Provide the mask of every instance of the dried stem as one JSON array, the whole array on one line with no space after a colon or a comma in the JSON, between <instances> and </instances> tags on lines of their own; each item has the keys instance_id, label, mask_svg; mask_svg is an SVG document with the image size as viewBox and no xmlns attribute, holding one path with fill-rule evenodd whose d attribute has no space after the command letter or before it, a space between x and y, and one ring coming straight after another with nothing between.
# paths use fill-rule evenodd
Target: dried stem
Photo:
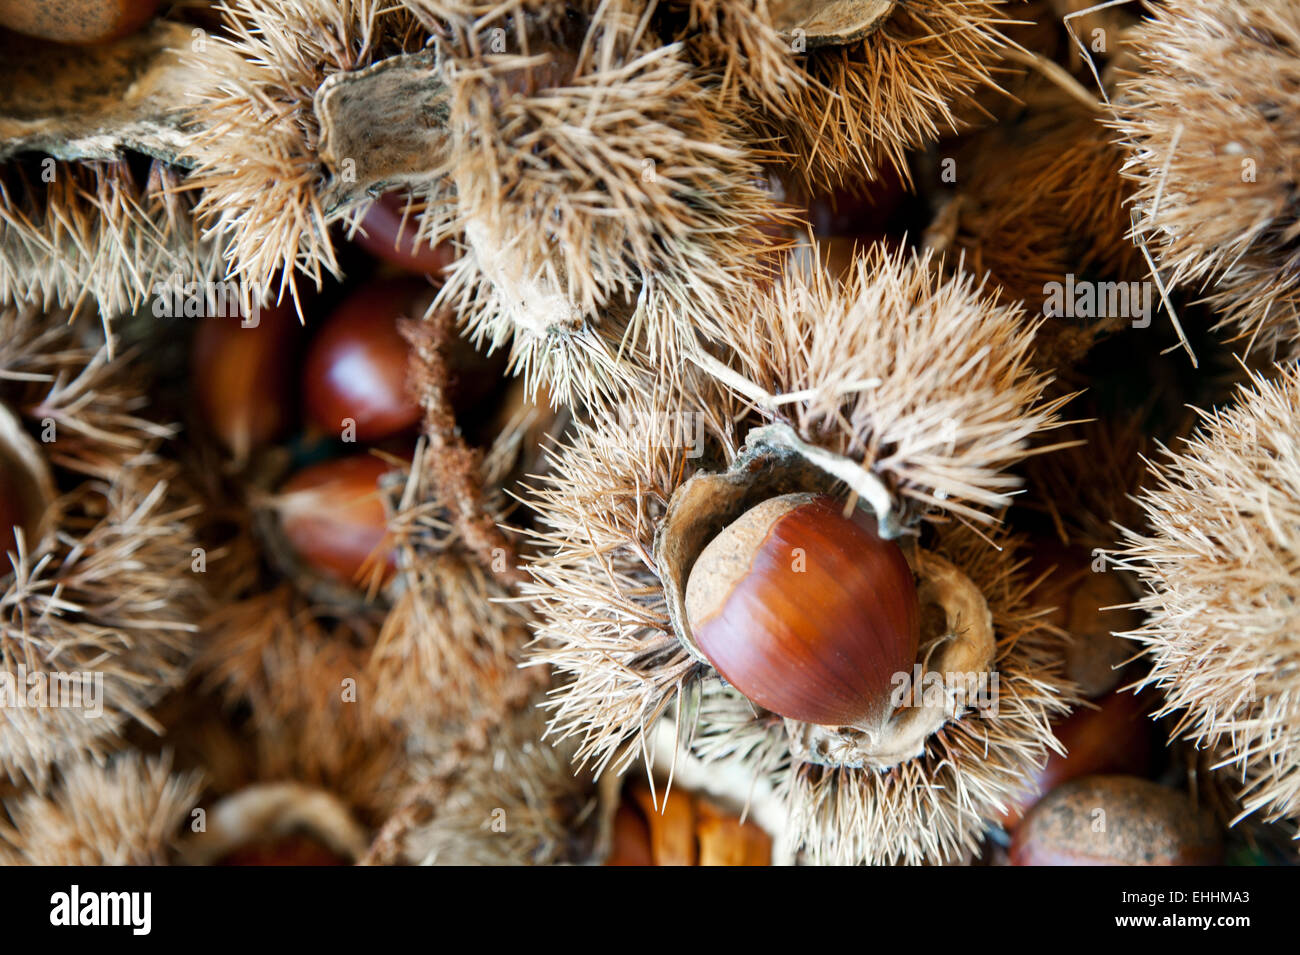
<instances>
[{"instance_id":1,"label":"dried stem","mask_svg":"<svg viewBox=\"0 0 1300 955\"><path fill-rule=\"evenodd\" d=\"M435 311L422 322L405 324L403 332L412 346L411 372L415 394L419 394L424 416L424 430L429 442L429 452L424 458L433 472L434 483L442 492L454 526L470 552L503 583L514 584L526 578L518 565L514 544L504 533L487 507L481 468L483 452L468 446L457 424L449 395L450 372L445 359L454 331L454 314L448 311Z\"/></svg>"}]
</instances>

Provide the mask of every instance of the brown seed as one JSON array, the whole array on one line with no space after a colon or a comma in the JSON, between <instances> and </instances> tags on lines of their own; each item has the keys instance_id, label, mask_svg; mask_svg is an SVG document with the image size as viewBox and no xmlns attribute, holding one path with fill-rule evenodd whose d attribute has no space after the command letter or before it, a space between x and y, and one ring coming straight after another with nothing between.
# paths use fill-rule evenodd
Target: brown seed
<instances>
[{"instance_id":1,"label":"brown seed","mask_svg":"<svg viewBox=\"0 0 1300 955\"><path fill-rule=\"evenodd\" d=\"M1068 780L1096 774L1145 775L1150 765L1152 727L1145 699L1128 692L1115 692L1096 702L1096 709L1080 708L1054 727L1054 733L1067 750L1065 757L1052 752L1043 767L1029 776L1025 790L1009 804L1000 821L1008 830L1013 829L1040 797Z\"/></svg>"},{"instance_id":2,"label":"brown seed","mask_svg":"<svg viewBox=\"0 0 1300 955\"><path fill-rule=\"evenodd\" d=\"M723 810L703 798L697 801L697 832L700 866L771 866L772 838L751 820L743 822L736 816Z\"/></svg>"},{"instance_id":3,"label":"brown seed","mask_svg":"<svg viewBox=\"0 0 1300 955\"><path fill-rule=\"evenodd\" d=\"M898 545L879 537L865 518L844 516L841 504L824 495L790 494L766 500L739 517L704 548L689 574L685 600L688 620L698 647L728 682L760 706L785 717L825 725L875 726L890 713L895 674L910 671L917 657L920 613L915 581Z\"/></svg>"},{"instance_id":4,"label":"brown seed","mask_svg":"<svg viewBox=\"0 0 1300 955\"><path fill-rule=\"evenodd\" d=\"M372 556L381 560L387 575L396 570L396 555L385 546L388 540L387 517L383 502L378 496L379 480L391 469L388 464L369 454L359 454L351 457L323 462L300 471L285 484L275 501L286 539L304 561L323 573L345 582L355 582Z\"/></svg>"},{"instance_id":5,"label":"brown seed","mask_svg":"<svg viewBox=\"0 0 1300 955\"><path fill-rule=\"evenodd\" d=\"M203 318L196 332L192 350L194 392L201 417L234 458L242 464L254 450L273 441L290 421L293 404L292 375L297 342L301 340L301 328L291 305L261 310L256 324L247 328L239 317Z\"/></svg>"},{"instance_id":6,"label":"brown seed","mask_svg":"<svg viewBox=\"0 0 1300 955\"><path fill-rule=\"evenodd\" d=\"M0 25L23 34L68 44L93 44L117 39L135 31L152 18L162 0L0 0Z\"/></svg>"},{"instance_id":7,"label":"brown seed","mask_svg":"<svg viewBox=\"0 0 1300 955\"><path fill-rule=\"evenodd\" d=\"M611 853L605 864L609 866L653 866L650 831L645 819L636 807L625 801L618 806L612 825L612 842Z\"/></svg>"},{"instance_id":8,"label":"brown seed","mask_svg":"<svg viewBox=\"0 0 1300 955\"><path fill-rule=\"evenodd\" d=\"M1039 802L1016 830L1010 853L1011 864L1025 866L1165 866L1214 865L1222 860L1222 835L1208 814L1198 812L1186 794L1132 776L1088 776L1065 783Z\"/></svg>"},{"instance_id":9,"label":"brown seed","mask_svg":"<svg viewBox=\"0 0 1300 955\"><path fill-rule=\"evenodd\" d=\"M652 860L655 866L695 866L698 858L695 836L695 809L693 799L679 788L674 788L666 794L661 789L657 792L658 807L647 785L639 783L632 791L633 798L641 810L649 825Z\"/></svg>"}]
</instances>

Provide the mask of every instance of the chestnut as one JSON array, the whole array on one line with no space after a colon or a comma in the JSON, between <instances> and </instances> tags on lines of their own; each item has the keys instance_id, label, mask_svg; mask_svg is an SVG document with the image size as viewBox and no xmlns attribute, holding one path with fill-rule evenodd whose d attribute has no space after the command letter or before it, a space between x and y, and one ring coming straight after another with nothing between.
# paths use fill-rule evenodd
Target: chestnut
<instances>
[{"instance_id":1,"label":"chestnut","mask_svg":"<svg viewBox=\"0 0 1300 955\"><path fill-rule=\"evenodd\" d=\"M1034 594L1037 602L1053 605L1055 609L1045 620L1070 634L1066 654L1066 673L1088 699L1103 697L1124 681L1124 666L1133 653L1127 642L1112 634L1135 629L1141 625L1142 613L1132 609L1120 609L1132 599L1121 572L1111 569L1099 572L1093 570L1091 557L1084 551L1064 548L1045 539L1035 544L1032 571L1044 578Z\"/></svg>"},{"instance_id":2,"label":"chestnut","mask_svg":"<svg viewBox=\"0 0 1300 955\"><path fill-rule=\"evenodd\" d=\"M625 801L618 806L612 822L611 843L611 850L605 866L652 866L653 861L649 828L645 819L633 805Z\"/></svg>"},{"instance_id":3,"label":"chestnut","mask_svg":"<svg viewBox=\"0 0 1300 955\"><path fill-rule=\"evenodd\" d=\"M1218 827L1207 813L1199 812L1186 794L1133 776L1100 775L1078 778L1059 787L1038 803L1016 830L1009 855L1012 866L1163 866L1214 865L1222 860L1222 839Z\"/></svg>"},{"instance_id":4,"label":"chestnut","mask_svg":"<svg viewBox=\"0 0 1300 955\"><path fill-rule=\"evenodd\" d=\"M303 561L324 574L346 582L356 581L374 554L384 562L385 578L396 569L396 556L391 548L384 549L388 537L387 514L378 493L380 479L391 470L390 465L368 453L327 461L301 470L284 484L274 502L284 533L290 545Z\"/></svg>"},{"instance_id":5,"label":"chestnut","mask_svg":"<svg viewBox=\"0 0 1300 955\"><path fill-rule=\"evenodd\" d=\"M152 19L162 0L0 0L0 26L31 36L68 44L93 44L117 39L135 31Z\"/></svg>"},{"instance_id":6,"label":"chestnut","mask_svg":"<svg viewBox=\"0 0 1300 955\"><path fill-rule=\"evenodd\" d=\"M349 419L355 423L355 439L362 441L376 441L413 427L420 418L420 408L407 384L411 349L399 330L399 319L416 315L416 305L429 286L417 278L371 282L350 295L329 316L310 345L303 370L304 407L312 422L328 432L340 433Z\"/></svg>"},{"instance_id":7,"label":"chestnut","mask_svg":"<svg viewBox=\"0 0 1300 955\"><path fill-rule=\"evenodd\" d=\"M1052 729L1066 749L1066 755L1051 753L1043 766L1027 778L1025 789L1012 799L999 821L1010 831L1043 794L1072 779L1098 773L1145 775L1151 762L1152 746L1152 727L1144 698L1130 693L1116 691L1096 702L1095 708L1081 707Z\"/></svg>"},{"instance_id":8,"label":"chestnut","mask_svg":"<svg viewBox=\"0 0 1300 955\"><path fill-rule=\"evenodd\" d=\"M694 866L698 864L698 846L696 840L696 805L691 796L677 787L653 794L646 784L639 784L632 789L632 799L640 809L649 826L651 857L656 867Z\"/></svg>"},{"instance_id":9,"label":"chestnut","mask_svg":"<svg viewBox=\"0 0 1300 955\"><path fill-rule=\"evenodd\" d=\"M238 317L203 318L192 343L192 369L196 403L202 419L239 464L245 462L252 451L273 441L288 424L293 397L291 384L295 344L302 329L291 306L262 309L255 324Z\"/></svg>"},{"instance_id":10,"label":"chestnut","mask_svg":"<svg viewBox=\"0 0 1300 955\"><path fill-rule=\"evenodd\" d=\"M697 801L697 834L700 866L771 866L772 838L760 827L751 821L745 821L704 799Z\"/></svg>"},{"instance_id":11,"label":"chestnut","mask_svg":"<svg viewBox=\"0 0 1300 955\"><path fill-rule=\"evenodd\" d=\"M700 651L729 683L754 702L778 715L814 724L875 729L892 713L891 692L897 674L910 671L916 660L921 615L915 579L899 546L880 537L863 513L847 518L841 505L828 496L800 492L771 498L746 511L705 546L688 575L685 598L687 620Z\"/></svg>"},{"instance_id":12,"label":"chestnut","mask_svg":"<svg viewBox=\"0 0 1300 955\"><path fill-rule=\"evenodd\" d=\"M352 237L353 241L372 255L400 268L439 277L455 258L455 251L448 242L436 246L416 241L417 225L412 216L404 217L405 201L401 194L385 193L370 206Z\"/></svg>"}]
</instances>

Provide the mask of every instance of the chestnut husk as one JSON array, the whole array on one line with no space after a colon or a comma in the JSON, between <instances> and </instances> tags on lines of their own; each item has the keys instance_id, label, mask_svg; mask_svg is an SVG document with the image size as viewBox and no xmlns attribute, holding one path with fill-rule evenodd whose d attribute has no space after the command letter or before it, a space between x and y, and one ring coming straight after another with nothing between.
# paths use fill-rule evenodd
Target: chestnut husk
<instances>
[{"instance_id":1,"label":"chestnut husk","mask_svg":"<svg viewBox=\"0 0 1300 955\"><path fill-rule=\"evenodd\" d=\"M856 463L800 441L787 426L774 424L751 431L731 467L724 473L698 472L678 487L656 532L654 554L667 599L669 616L680 644L707 668L710 663L695 643L685 612L686 583L695 560L715 535L760 501L792 492L827 493L843 474L888 508L875 514L884 537L902 531L884 488ZM959 569L939 555L922 550L911 537L900 540L917 580L921 602L940 607L947 624L942 631L921 634L925 673L987 673L993 667L995 648L991 616L982 595ZM946 693L942 703L905 708L876 728L826 727L787 719L793 753L802 760L829 766L887 769L921 754L930 735L963 710L965 701Z\"/></svg>"}]
</instances>

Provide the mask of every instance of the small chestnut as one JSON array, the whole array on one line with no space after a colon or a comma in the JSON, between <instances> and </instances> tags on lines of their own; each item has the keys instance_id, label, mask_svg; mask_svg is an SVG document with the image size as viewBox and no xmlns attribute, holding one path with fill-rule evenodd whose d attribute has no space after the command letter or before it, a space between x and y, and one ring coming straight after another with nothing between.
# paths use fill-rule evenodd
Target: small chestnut
<instances>
[{"instance_id":1,"label":"small chestnut","mask_svg":"<svg viewBox=\"0 0 1300 955\"><path fill-rule=\"evenodd\" d=\"M1198 811L1186 794L1133 776L1102 775L1077 778L1057 788L1035 806L1016 830L1009 855L1012 866L1174 866L1218 864L1222 856L1222 835L1208 813Z\"/></svg>"},{"instance_id":2,"label":"small chestnut","mask_svg":"<svg viewBox=\"0 0 1300 955\"><path fill-rule=\"evenodd\" d=\"M1044 576L1035 593L1037 602L1056 608L1046 621L1068 632L1070 638L1066 651L1066 673L1088 699L1100 698L1124 682L1124 666L1133 653L1126 642L1112 634L1138 628L1142 619L1141 613L1131 609L1117 609L1132 600L1121 573L1112 569L1094 570L1092 558L1084 551L1065 548L1043 539L1034 546L1033 572Z\"/></svg>"},{"instance_id":3,"label":"small chestnut","mask_svg":"<svg viewBox=\"0 0 1300 955\"><path fill-rule=\"evenodd\" d=\"M427 283L417 279L396 279L369 283L347 297L326 320L309 347L303 371L304 408L313 422L325 431L340 434L349 419L355 423L355 439L362 441L375 441L406 430L418 422L420 409L408 386L410 348L399 329L399 319L418 315L416 308L422 295L428 291Z\"/></svg>"},{"instance_id":4,"label":"small chestnut","mask_svg":"<svg viewBox=\"0 0 1300 955\"><path fill-rule=\"evenodd\" d=\"M353 237L354 242L371 254L402 269L439 277L455 257L455 251L448 242L434 246L426 242L416 243L417 224L411 216L404 217L405 200L397 193L385 193L369 207Z\"/></svg>"},{"instance_id":5,"label":"small chestnut","mask_svg":"<svg viewBox=\"0 0 1300 955\"><path fill-rule=\"evenodd\" d=\"M288 423L293 399L291 383L295 346L302 329L291 306L262 309L255 324L238 317L202 318L192 345L194 392L201 417L238 463L245 462L252 451L273 441Z\"/></svg>"},{"instance_id":6,"label":"small chestnut","mask_svg":"<svg viewBox=\"0 0 1300 955\"><path fill-rule=\"evenodd\" d=\"M378 493L380 480L392 467L369 453L328 461L301 470L284 484L275 502L285 536L296 553L308 564L325 574L346 582L356 581L373 554L384 561L386 577L396 569L396 558L391 549L384 549L388 538L387 514Z\"/></svg>"},{"instance_id":7,"label":"small chestnut","mask_svg":"<svg viewBox=\"0 0 1300 955\"><path fill-rule=\"evenodd\" d=\"M611 851L604 865L613 867L630 866L649 866L653 865L649 827L645 819L633 805L625 801L618 806L612 822L611 843Z\"/></svg>"},{"instance_id":8,"label":"small chestnut","mask_svg":"<svg viewBox=\"0 0 1300 955\"><path fill-rule=\"evenodd\" d=\"M846 517L842 507L828 496L800 493L771 498L745 512L707 544L689 573L685 597L687 618L696 644L726 681L757 704L781 716L816 724L875 728L890 715L894 676L914 666L919 642L920 612L916 585L906 559L896 544L880 537L863 514Z\"/></svg>"},{"instance_id":9,"label":"small chestnut","mask_svg":"<svg viewBox=\"0 0 1300 955\"><path fill-rule=\"evenodd\" d=\"M1152 724L1147 715L1146 700L1131 693L1116 691L1096 702L1096 708L1079 708L1052 729L1066 749L1066 755L1051 753L1044 765L1025 780L1025 789L1012 799L1000 819L1004 827L1011 831L1043 794L1074 778L1101 773L1145 775L1151 762L1152 744Z\"/></svg>"},{"instance_id":10,"label":"small chestnut","mask_svg":"<svg viewBox=\"0 0 1300 955\"><path fill-rule=\"evenodd\" d=\"M696 840L696 802L679 787L670 788L667 792L660 790L655 796L645 784L639 784L632 789L632 798L648 822L652 865L660 867L693 866L698 865L698 846Z\"/></svg>"},{"instance_id":11,"label":"small chestnut","mask_svg":"<svg viewBox=\"0 0 1300 955\"><path fill-rule=\"evenodd\" d=\"M772 838L760 827L750 820L745 821L704 799L698 799L697 804L697 837L699 845L699 866L771 866Z\"/></svg>"},{"instance_id":12,"label":"small chestnut","mask_svg":"<svg viewBox=\"0 0 1300 955\"><path fill-rule=\"evenodd\" d=\"M67 44L88 44L101 43L120 38L139 29L153 16L162 0L0 0L0 26L28 35Z\"/></svg>"}]
</instances>

